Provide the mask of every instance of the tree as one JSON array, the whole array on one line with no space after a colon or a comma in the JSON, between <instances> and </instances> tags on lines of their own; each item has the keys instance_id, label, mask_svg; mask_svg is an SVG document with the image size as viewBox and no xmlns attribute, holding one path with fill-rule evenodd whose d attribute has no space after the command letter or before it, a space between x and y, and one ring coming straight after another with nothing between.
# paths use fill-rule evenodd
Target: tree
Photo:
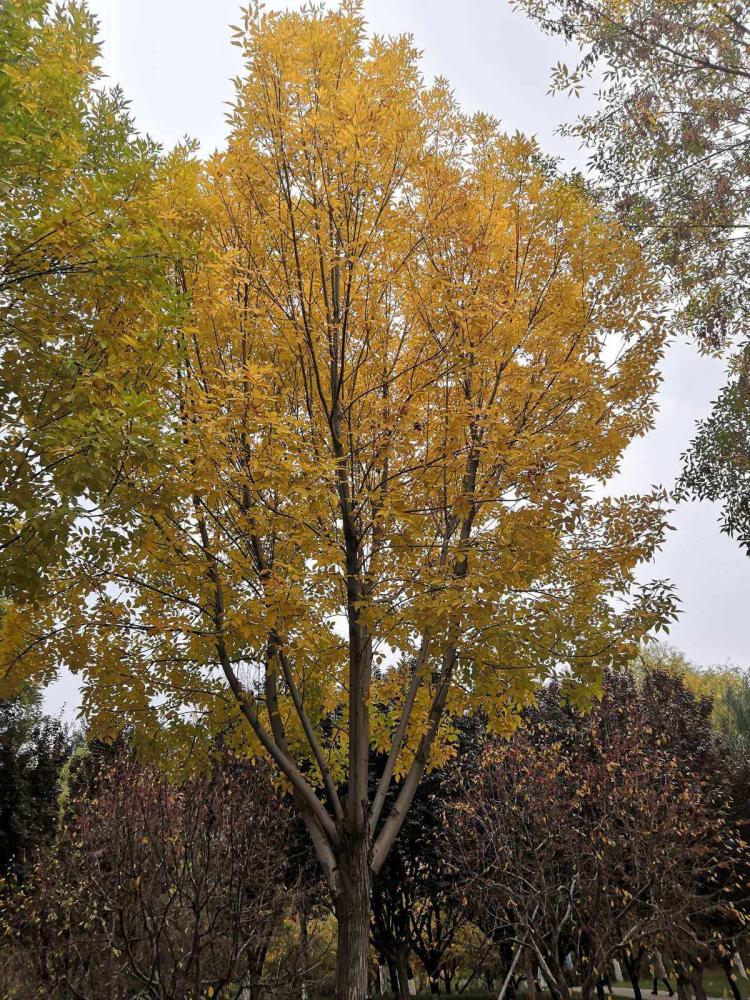
<instances>
[{"instance_id":1,"label":"tree","mask_svg":"<svg viewBox=\"0 0 750 1000\"><path fill-rule=\"evenodd\" d=\"M565 130L582 139L591 152L591 162L625 221L643 235L657 259L667 269L678 321L710 347L750 334L747 288L750 269L750 173L747 168L750 152L750 23L746 4L729 0L516 0L516 5L540 23L545 30L576 42L584 51L581 61L571 70L559 64L553 76L553 88L578 92L597 64L603 64L604 83L598 93L599 107L593 114L581 117Z\"/></svg>"},{"instance_id":2,"label":"tree","mask_svg":"<svg viewBox=\"0 0 750 1000\"><path fill-rule=\"evenodd\" d=\"M389 968L392 991L403 1000L409 996L409 965L413 952L412 927L412 913L415 905L421 866L426 862L420 849L418 816L424 811L419 807L424 804L428 779L420 784L398 839L390 852L373 886L371 908L371 940L380 961ZM388 798L393 799L397 789L391 787ZM371 772L371 783L375 777L374 768ZM384 763L381 759L379 771Z\"/></svg>"},{"instance_id":3,"label":"tree","mask_svg":"<svg viewBox=\"0 0 750 1000\"><path fill-rule=\"evenodd\" d=\"M177 788L151 768L143 768L121 754L114 764L106 767L90 790L72 801L68 816L54 843L40 853L30 879L6 899L2 916L5 932L22 950L28 995L84 998L145 996L165 998L204 997L231 986L249 1000L260 997L265 953L288 900L285 884L290 817L270 783L267 769L229 760L217 763L211 773L194 777Z\"/></svg>"},{"instance_id":4,"label":"tree","mask_svg":"<svg viewBox=\"0 0 750 1000\"><path fill-rule=\"evenodd\" d=\"M750 675L746 672L736 674L735 683L727 686L722 696L722 711L720 719L720 723L722 730L729 741L734 744L747 756L750 751Z\"/></svg>"},{"instance_id":5,"label":"tree","mask_svg":"<svg viewBox=\"0 0 750 1000\"><path fill-rule=\"evenodd\" d=\"M42 695L38 688L27 688L13 699L0 699L0 880L11 874L21 876L26 859L41 842L52 835L56 824L61 771L73 748L75 737L60 721L44 714L41 707Z\"/></svg>"},{"instance_id":6,"label":"tree","mask_svg":"<svg viewBox=\"0 0 750 1000\"><path fill-rule=\"evenodd\" d=\"M693 710L683 708L675 713L680 719L689 718L697 730L705 729L705 717L708 710L714 727L723 737L726 742L741 754L747 750L750 739L750 680L747 671L733 665L707 666L693 663L678 649L666 643L649 641L643 645L632 665L634 671L647 677L654 671L671 674L695 696L694 704L701 706L701 714L697 719Z\"/></svg>"},{"instance_id":7,"label":"tree","mask_svg":"<svg viewBox=\"0 0 750 1000\"><path fill-rule=\"evenodd\" d=\"M747 345L731 360L729 382L714 402L709 417L698 423L696 435L683 459L683 469L676 485L675 496L679 499L707 500L722 503L721 531L735 538L746 551L750 553L750 393L748 384L750 349Z\"/></svg>"},{"instance_id":8,"label":"tree","mask_svg":"<svg viewBox=\"0 0 750 1000\"><path fill-rule=\"evenodd\" d=\"M615 222L598 211L579 182L559 176L530 140L504 136L492 119L462 115L444 83L424 87L409 39L368 39L358 3L346 3L338 11L265 15L250 9L238 37L247 61L232 117L229 147L201 172L184 160L173 166L168 225L198 248L173 270L189 314L148 363L158 365L149 460L124 464L117 486L91 500L96 531L75 530L44 609L15 617L6 646L82 672L85 710L102 732L136 719L139 744L174 766L213 729L238 750L263 749L290 783L332 894L338 920L338 994L360 1000L367 991L370 889L403 823L425 769L448 755L452 736L445 714L483 705L492 728L510 727L546 672L567 663L583 694L595 687L603 664L630 657L643 633L672 614L669 587L636 584L635 567L657 547L665 522L661 494L594 500L588 487L611 476L627 443L650 427L662 340L655 286L635 244ZM367 787L371 743L387 756L372 800ZM383 813L384 798L395 776L403 780L392 810Z\"/></svg>"},{"instance_id":9,"label":"tree","mask_svg":"<svg viewBox=\"0 0 750 1000\"><path fill-rule=\"evenodd\" d=\"M665 274L676 325L695 335L706 350L740 342L742 348L732 360L731 379L714 404L710 417L699 424L697 436L684 458L684 468L677 485L677 497L723 502L722 529L747 548L750 539L748 477L748 424L747 339L750 334L750 224L750 21L746 4L730 0L517 0L517 4L545 28L579 44L585 52L577 68L557 65L552 88L577 92L598 63L605 67L598 109L565 129L584 141L607 197L627 226L639 234L648 253Z\"/></svg>"},{"instance_id":10,"label":"tree","mask_svg":"<svg viewBox=\"0 0 750 1000\"><path fill-rule=\"evenodd\" d=\"M510 944L509 975L517 968L526 975L529 994L535 995L533 964L540 961L553 996L565 998L570 994L563 970L563 959L575 939L574 906L581 873L573 859L575 851L582 849L565 795L572 794L570 774L556 747L535 747L533 738L520 729L507 749L497 745L491 747L449 815L444 834L446 852L452 856L454 870L484 932L500 945Z\"/></svg>"},{"instance_id":11,"label":"tree","mask_svg":"<svg viewBox=\"0 0 750 1000\"><path fill-rule=\"evenodd\" d=\"M615 956L625 963L638 996L638 969L643 952L666 951L685 973L725 949L745 921L747 851L731 797L732 769L726 765L726 751L710 725L710 703L691 694L679 678L653 670L638 684L632 674L608 674L603 700L587 718L568 706L552 686L508 745L495 745L467 784L465 798L456 808L451 841L457 870L485 918L510 933L520 954L526 954L527 975L533 979L531 956L535 956L554 995L568 996L562 958L570 949L578 952L583 971L583 993L590 996L597 976L604 974Z\"/></svg>"},{"instance_id":12,"label":"tree","mask_svg":"<svg viewBox=\"0 0 750 1000\"><path fill-rule=\"evenodd\" d=\"M393 989L402 998L408 998L409 962L415 955L425 968L431 990L438 993L441 976L450 979L449 952L468 921L467 908L461 893L455 891L455 878L450 866L443 835L445 816L457 783L457 777L482 752L484 727L482 718L471 716L454 720L455 734L454 754L449 762L430 771L419 785L397 840L388 855L373 887L371 937L378 955L391 971ZM385 754L371 766L371 793L385 763ZM398 784L390 788L385 807L390 807L401 791Z\"/></svg>"},{"instance_id":13,"label":"tree","mask_svg":"<svg viewBox=\"0 0 750 1000\"><path fill-rule=\"evenodd\" d=\"M11 602L42 599L53 585L50 567L65 557L71 531L91 509L87 496L113 488L123 463L149 454L149 397L156 393L155 353L174 298L161 257L170 250L159 208L159 152L153 143L137 137L122 92L100 88L95 20L78 0L53 5L47 0L9 0L0 6L0 428L3 445L0 460L0 627L12 632L17 611Z\"/></svg>"}]
</instances>

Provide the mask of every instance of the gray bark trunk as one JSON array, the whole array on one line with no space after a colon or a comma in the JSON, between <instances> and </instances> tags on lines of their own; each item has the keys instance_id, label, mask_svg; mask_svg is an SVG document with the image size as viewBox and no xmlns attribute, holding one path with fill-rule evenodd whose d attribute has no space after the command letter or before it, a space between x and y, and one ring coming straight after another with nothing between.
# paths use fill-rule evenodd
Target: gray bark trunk
<instances>
[{"instance_id":1,"label":"gray bark trunk","mask_svg":"<svg viewBox=\"0 0 750 1000\"><path fill-rule=\"evenodd\" d=\"M340 887L336 902L336 913L338 928L336 981L336 1000L366 1000L368 991L369 954L370 874L367 837L362 835L343 852L339 862Z\"/></svg>"}]
</instances>

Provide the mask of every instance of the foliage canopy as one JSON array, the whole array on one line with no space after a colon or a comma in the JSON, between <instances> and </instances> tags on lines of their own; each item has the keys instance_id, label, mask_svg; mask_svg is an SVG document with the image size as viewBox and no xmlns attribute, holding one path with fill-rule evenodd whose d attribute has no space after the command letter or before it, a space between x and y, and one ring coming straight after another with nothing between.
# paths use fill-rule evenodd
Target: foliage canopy
<instances>
[{"instance_id":1,"label":"foliage canopy","mask_svg":"<svg viewBox=\"0 0 750 1000\"><path fill-rule=\"evenodd\" d=\"M495 724L506 724L546 670L563 663L593 684L598 664L623 655L669 604L663 587L637 589L633 569L659 543L663 522L659 496L593 500L587 486L612 474L625 445L650 425L663 332L653 310L656 290L634 242L591 204L580 184L557 175L529 140L505 136L490 118L463 116L444 83L424 87L409 40L368 39L356 4L330 14L247 15L246 75L239 83L229 148L201 169L187 158L171 163L161 223L195 251L170 270L190 311L183 323L165 328L157 355L146 355L127 331L108 332L130 361L107 374L125 398L134 369L146 380L138 405L160 440L149 457L121 462L115 489L87 493L87 517L77 519L42 622L27 611L5 614L6 645L35 643L35 660L83 670L87 711L107 726L135 714L154 739L172 742L182 731L229 726L243 714L286 771L293 756L309 754L322 769L342 774L353 742L388 746L402 708L409 709L404 743L429 749L443 709L483 703ZM58 432L78 447L81 428L64 421Z\"/></svg>"},{"instance_id":2,"label":"foliage canopy","mask_svg":"<svg viewBox=\"0 0 750 1000\"><path fill-rule=\"evenodd\" d=\"M291 785L346 927L357 903L358 937L339 940L340 983L364 991L369 874L380 870L426 767L451 753L450 715L481 706L492 728L508 730L547 674L566 668L582 699L595 693L602 666L632 657L642 635L672 614L669 587L636 583L636 566L654 552L665 526L662 494L606 498L598 488L615 472L625 445L650 427L663 338L655 282L634 240L596 206L580 181L559 175L531 140L505 134L489 116L463 114L443 80L426 88L409 38L368 38L360 3L345 3L337 11L275 14L249 9L236 37L245 54L227 149L203 165L182 150L151 171L153 199L114 196L123 173L101 170L108 208L93 228L108 264L87 272L59 333L28 343L23 323L35 325L54 290L30 284L3 358L22 357L26 383L44 393L48 356L77 363L64 417L54 421L55 449L67 478L57 483L39 448L37 462L58 495L78 505L66 527L67 559L45 561L44 601L26 601L21 587L3 617L4 676L12 681L65 664L84 675L85 712L106 735L133 718L140 743L174 765L219 731L226 746L269 754ZM117 149L150 160L109 104L117 124ZM153 282L117 265L120 253L158 268ZM370 798L368 776L371 747L385 753L386 766ZM9 369L7 399L13 417L20 379ZM403 779L393 806L384 814L385 795L396 775ZM120 207L137 221L112 235ZM75 194L92 188L77 178L68 185ZM135 254L130 237L153 248ZM84 124L90 104L77 97Z\"/></svg>"}]
</instances>

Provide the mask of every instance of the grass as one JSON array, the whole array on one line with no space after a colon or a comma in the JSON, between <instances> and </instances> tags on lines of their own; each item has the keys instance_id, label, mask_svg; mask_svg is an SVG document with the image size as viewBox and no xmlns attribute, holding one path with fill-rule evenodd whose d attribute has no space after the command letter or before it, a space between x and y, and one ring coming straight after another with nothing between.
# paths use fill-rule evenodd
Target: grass
<instances>
[{"instance_id":1,"label":"grass","mask_svg":"<svg viewBox=\"0 0 750 1000\"><path fill-rule=\"evenodd\" d=\"M704 989L708 997L730 998L731 994L724 974L721 969L706 969L703 978ZM746 1000L750 1000L750 983L739 976L736 981L742 997ZM651 1000L652 979L642 977L639 981L645 1000ZM667 994L664 985L660 981L659 986L659 998L666 998ZM632 987L630 982L613 982L613 986ZM675 989L674 976L670 976L669 981Z\"/></svg>"},{"instance_id":2,"label":"grass","mask_svg":"<svg viewBox=\"0 0 750 1000\"><path fill-rule=\"evenodd\" d=\"M704 971L703 981L707 997L727 998L731 1000L731 996L724 973L719 969L708 969ZM490 1000L497 992L491 994L484 991L449 994L440 994L440 1000ZM641 978L639 982L645 1000L651 1000L652 978ZM750 1000L750 983L746 980L738 977L737 982L743 1000ZM662 982L659 982L659 1000L666 1000L667 994ZM612 986L632 988L631 982L613 981ZM429 993L422 992L416 995L415 1000L427 1000L433 996ZM542 1000L546 1000L549 994L537 993ZM391 994L383 994L383 1000L389 1000ZM674 989L674 976L669 976L670 981ZM379 993L374 995L379 998Z\"/></svg>"},{"instance_id":3,"label":"grass","mask_svg":"<svg viewBox=\"0 0 750 1000\"><path fill-rule=\"evenodd\" d=\"M439 1000L491 1000L498 995L499 989L490 994L486 991L473 992L469 991L461 993L439 994ZM390 993L380 994L376 992L372 994L373 1000L394 1000L395 995ZM424 991L415 995L414 1000L434 1000L433 994ZM325 1000L334 1000L334 998L325 998Z\"/></svg>"}]
</instances>

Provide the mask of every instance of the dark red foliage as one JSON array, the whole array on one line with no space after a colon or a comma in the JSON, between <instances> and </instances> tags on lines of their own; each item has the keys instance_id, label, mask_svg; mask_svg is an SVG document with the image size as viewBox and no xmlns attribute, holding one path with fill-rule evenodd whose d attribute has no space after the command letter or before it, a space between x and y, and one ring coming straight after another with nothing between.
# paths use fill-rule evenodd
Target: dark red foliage
<instances>
[{"instance_id":1,"label":"dark red foliage","mask_svg":"<svg viewBox=\"0 0 750 1000\"><path fill-rule=\"evenodd\" d=\"M614 956L629 963L637 953L659 950L688 965L714 954L744 926L747 891L742 874L748 854L732 814L731 769L724 747L710 726L711 703L696 698L678 677L655 671L638 680L631 674L609 674L601 703L587 716L568 706L557 687L549 689L510 742L491 745L481 766L465 785L463 800L452 810L450 848L477 918L489 933L523 944L539 964L554 993L565 996L569 988L563 970L564 955L573 951L589 991L597 974L606 973Z\"/></svg>"},{"instance_id":2,"label":"dark red foliage","mask_svg":"<svg viewBox=\"0 0 750 1000\"><path fill-rule=\"evenodd\" d=\"M119 1000L133 996L168 998L204 997L231 984L252 998L259 988L266 948L287 902L289 817L264 768L229 760L209 774L194 777L178 787L168 782L155 770L122 757L108 767L74 800L54 845L43 852L27 882L5 904L3 916L8 934L17 942L16 960L26 967L24 996Z\"/></svg>"}]
</instances>

